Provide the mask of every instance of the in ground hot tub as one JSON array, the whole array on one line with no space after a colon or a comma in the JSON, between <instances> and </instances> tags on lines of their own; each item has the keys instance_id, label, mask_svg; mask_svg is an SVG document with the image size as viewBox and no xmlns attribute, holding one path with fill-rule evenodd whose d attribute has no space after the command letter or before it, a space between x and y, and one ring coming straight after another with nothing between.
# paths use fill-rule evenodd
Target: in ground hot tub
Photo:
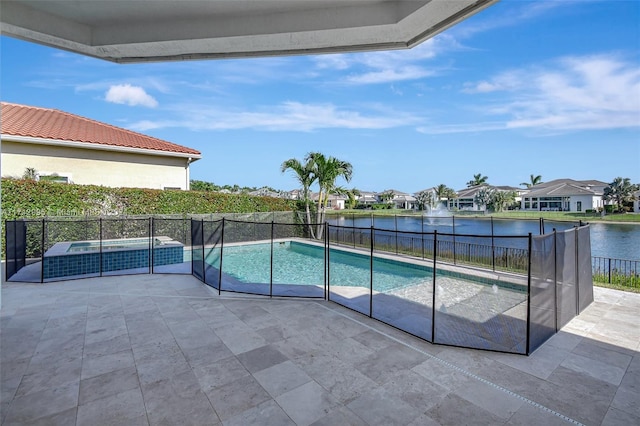
<instances>
[{"instance_id":1,"label":"in ground hot tub","mask_svg":"<svg viewBox=\"0 0 640 426\"><path fill-rule=\"evenodd\" d=\"M45 252L43 260L43 279L72 276L98 274L98 273L141 268L148 268L150 263L150 243L149 238L133 238L96 241L86 241L64 242L57 243ZM153 266L182 263L184 259L184 244L165 236L152 237L153 249Z\"/></svg>"}]
</instances>

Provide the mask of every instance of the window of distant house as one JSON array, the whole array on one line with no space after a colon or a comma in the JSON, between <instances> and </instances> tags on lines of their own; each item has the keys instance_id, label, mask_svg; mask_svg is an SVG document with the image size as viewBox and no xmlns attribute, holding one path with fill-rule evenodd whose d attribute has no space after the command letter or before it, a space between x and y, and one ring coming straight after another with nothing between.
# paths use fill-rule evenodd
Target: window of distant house
<instances>
[{"instance_id":1,"label":"window of distant house","mask_svg":"<svg viewBox=\"0 0 640 426\"><path fill-rule=\"evenodd\" d=\"M181 188L179 187L165 187L162 189L167 190L181 190Z\"/></svg>"},{"instance_id":2,"label":"window of distant house","mask_svg":"<svg viewBox=\"0 0 640 426\"><path fill-rule=\"evenodd\" d=\"M69 177L67 176L60 176L56 174L44 175L40 174L38 177L39 182L40 181L45 181L63 183L69 183Z\"/></svg>"}]
</instances>

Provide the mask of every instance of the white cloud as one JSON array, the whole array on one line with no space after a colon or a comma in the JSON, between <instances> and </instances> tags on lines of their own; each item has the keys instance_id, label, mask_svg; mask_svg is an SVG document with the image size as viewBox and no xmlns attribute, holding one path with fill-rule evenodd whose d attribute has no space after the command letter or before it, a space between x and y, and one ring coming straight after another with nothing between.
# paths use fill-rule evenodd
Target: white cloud
<instances>
[{"instance_id":1,"label":"white cloud","mask_svg":"<svg viewBox=\"0 0 640 426\"><path fill-rule=\"evenodd\" d=\"M395 69L383 69L362 74L353 75L346 77L345 81L354 84L372 84L393 82L419 79L425 77L430 76L435 74L435 72L418 66L408 66Z\"/></svg>"},{"instance_id":2,"label":"white cloud","mask_svg":"<svg viewBox=\"0 0 640 426\"><path fill-rule=\"evenodd\" d=\"M545 68L539 66L506 72L488 80L465 84L463 92L471 94L482 94L494 97L475 107L483 110L484 115L492 118L488 123L484 121L432 127L420 127L419 131L427 133L441 133L472 132L505 129L524 128L544 132L573 131L595 129L640 128L640 65L609 55L590 56L561 58Z\"/></svg>"},{"instance_id":3,"label":"white cloud","mask_svg":"<svg viewBox=\"0 0 640 426\"><path fill-rule=\"evenodd\" d=\"M528 76L517 70L515 70L503 72L489 81L484 80L479 82L473 83L468 82L464 84L463 92L472 94L475 93L487 93L499 91L512 91L522 89L523 85L529 83L525 80Z\"/></svg>"},{"instance_id":4,"label":"white cloud","mask_svg":"<svg viewBox=\"0 0 640 426\"><path fill-rule=\"evenodd\" d=\"M548 0L544 1L532 1L510 2L507 7L501 8L502 13L496 14L492 17L486 17L482 20L475 20L473 24L465 22L463 25L454 26L450 31L455 37L468 38L477 34L493 30L498 28L511 27L520 25L524 22L539 18L541 16L552 13L558 15L560 7L570 11L575 7L575 3L577 3L594 0Z\"/></svg>"},{"instance_id":5,"label":"white cloud","mask_svg":"<svg viewBox=\"0 0 640 426\"><path fill-rule=\"evenodd\" d=\"M105 94L105 101L120 104L126 104L130 106L137 106L139 105L154 108L159 105L158 104L157 100L145 92L144 88L137 86L133 86L129 84L123 84L119 85L112 85Z\"/></svg>"},{"instance_id":6,"label":"white cloud","mask_svg":"<svg viewBox=\"0 0 640 426\"><path fill-rule=\"evenodd\" d=\"M427 66L426 61L435 58L437 54L445 50L461 48L456 40L445 34L441 34L410 49L346 54L321 55L314 58L316 67L323 70L333 70L337 72L345 72L349 73L338 78L341 82L349 84L375 84L414 80L435 75L437 70L432 66Z\"/></svg>"},{"instance_id":7,"label":"white cloud","mask_svg":"<svg viewBox=\"0 0 640 426\"><path fill-rule=\"evenodd\" d=\"M299 131L306 132L326 128L361 129L382 129L414 125L421 121L420 117L402 112L396 112L379 108L375 106L364 112L348 109L340 108L332 104L306 104L298 102L287 102L274 106L264 107L254 111L232 111L228 109L199 105L181 105L172 112L180 117L165 120L151 121L146 120L134 123L128 127L134 130L143 131L161 128L180 127L198 131L215 130L250 129L266 131Z\"/></svg>"}]
</instances>

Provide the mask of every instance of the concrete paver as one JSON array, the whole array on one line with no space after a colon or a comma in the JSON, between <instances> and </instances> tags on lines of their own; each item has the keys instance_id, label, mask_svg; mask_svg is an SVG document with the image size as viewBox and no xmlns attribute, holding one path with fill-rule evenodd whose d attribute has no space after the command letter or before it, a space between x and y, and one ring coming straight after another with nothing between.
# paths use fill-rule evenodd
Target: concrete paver
<instances>
[{"instance_id":1,"label":"concrete paver","mask_svg":"<svg viewBox=\"0 0 640 426\"><path fill-rule=\"evenodd\" d=\"M282 299L228 294L219 295L189 275L143 275L95 278L45 284L3 283L0 317L0 420L3 425L25 424L96 425L106 424L319 425L554 424L618 425L640 423L640 330L637 326L640 309L640 295L595 287L595 303L529 357L434 345L330 302L318 300Z\"/></svg>"}]
</instances>

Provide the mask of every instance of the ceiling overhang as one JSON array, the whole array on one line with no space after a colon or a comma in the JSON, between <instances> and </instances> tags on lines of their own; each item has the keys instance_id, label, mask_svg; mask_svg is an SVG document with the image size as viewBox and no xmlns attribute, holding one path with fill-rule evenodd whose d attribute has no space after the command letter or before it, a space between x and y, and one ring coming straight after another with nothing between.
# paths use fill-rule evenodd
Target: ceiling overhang
<instances>
[{"instance_id":1,"label":"ceiling overhang","mask_svg":"<svg viewBox=\"0 0 640 426\"><path fill-rule=\"evenodd\" d=\"M204 1L182 0L134 0L124 1L102 0L3 0L0 4L0 28L2 34L119 63L287 55L398 49L413 47L499 0L212 0Z\"/></svg>"}]
</instances>

